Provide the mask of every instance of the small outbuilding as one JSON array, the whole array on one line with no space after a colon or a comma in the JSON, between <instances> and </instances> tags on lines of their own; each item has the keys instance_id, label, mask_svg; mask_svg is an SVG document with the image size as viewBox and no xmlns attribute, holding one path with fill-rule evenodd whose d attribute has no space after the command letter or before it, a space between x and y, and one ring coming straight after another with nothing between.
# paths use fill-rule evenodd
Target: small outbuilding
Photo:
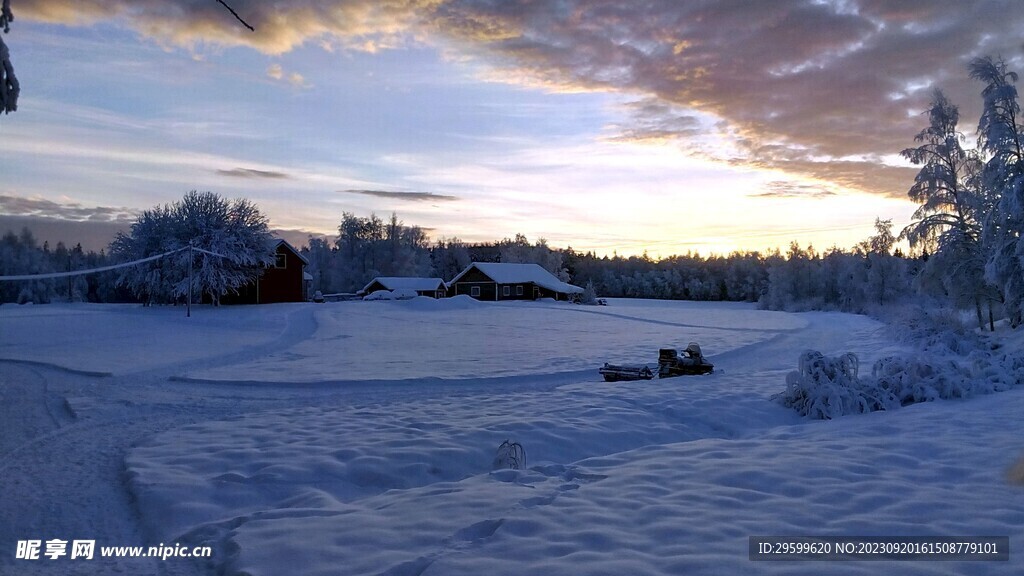
<instances>
[{"instance_id":1,"label":"small outbuilding","mask_svg":"<svg viewBox=\"0 0 1024 576\"><path fill-rule=\"evenodd\" d=\"M482 263L474 262L448 283L449 295L467 295L479 300L491 301L512 300L535 300L541 298L552 298L556 300L574 300L584 293L582 288L562 281L539 265L532 263Z\"/></svg>"},{"instance_id":2,"label":"small outbuilding","mask_svg":"<svg viewBox=\"0 0 1024 576\"><path fill-rule=\"evenodd\" d=\"M359 292L367 295L381 290L392 291L414 291L417 295L443 299L446 295L446 286L444 281L439 278L395 277L376 277Z\"/></svg>"},{"instance_id":3,"label":"small outbuilding","mask_svg":"<svg viewBox=\"0 0 1024 576\"><path fill-rule=\"evenodd\" d=\"M284 239L272 239L272 245L275 256L274 262L265 268L256 280L239 289L238 294L227 294L220 301L225 304L258 304L288 302L302 302L308 299L307 291L311 282L307 280L308 275L303 271L309 261Z\"/></svg>"}]
</instances>

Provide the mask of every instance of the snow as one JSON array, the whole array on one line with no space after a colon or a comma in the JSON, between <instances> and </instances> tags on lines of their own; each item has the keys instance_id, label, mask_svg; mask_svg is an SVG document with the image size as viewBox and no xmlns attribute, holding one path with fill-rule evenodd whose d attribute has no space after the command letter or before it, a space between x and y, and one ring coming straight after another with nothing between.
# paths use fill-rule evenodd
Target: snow
<instances>
[{"instance_id":1,"label":"snow","mask_svg":"<svg viewBox=\"0 0 1024 576\"><path fill-rule=\"evenodd\" d=\"M187 365L203 359L248 350L276 339L285 328L314 328L307 304L289 304L261 307L258 314L248 307L195 307L193 317L187 317L183 306L145 308L137 305L99 304L51 304L33 307L0 305L0 358L42 362L68 368L119 374L164 366ZM292 315L306 317L301 321ZM306 327L297 326L305 321Z\"/></svg>"},{"instance_id":2,"label":"snow","mask_svg":"<svg viewBox=\"0 0 1024 576\"><path fill-rule=\"evenodd\" d=\"M804 324L801 320L777 311L751 314L752 305L736 304L707 308L696 316L687 306L613 307L601 310L564 303L538 302L467 303L468 297L427 302L425 297L406 302L345 302L329 304L315 309L316 330L311 338L248 362L188 372L190 379L223 381L320 383L353 380L401 380L423 378L473 378L515 376L551 372L592 372L605 361L636 361L656 363L658 348L683 347L690 341L699 341L705 350L721 353L765 339L780 330L789 330Z\"/></svg>"},{"instance_id":3,"label":"snow","mask_svg":"<svg viewBox=\"0 0 1024 576\"><path fill-rule=\"evenodd\" d=\"M30 365L3 362L5 442L0 443L0 497L9 513L0 522L0 546L13 552L15 540L85 530L111 545L208 544L215 548L211 565L172 559L156 564L82 564L79 572L195 574L548 574L1017 574L1024 564L1014 552L1008 562L750 562L746 553L750 535L1006 535L1015 550L1024 535L1024 488L1012 481L1022 454L1024 388L961 400L945 400L823 421L809 420L773 400L803 351L812 347L830 357L854 351L864 366L906 349L879 322L842 313L768 313L744 304L623 301L598 309L562 303L482 303L468 298L422 299L197 309L188 320L181 309L88 306L0 307L0 357L114 373L106 379ZM595 370L605 360L655 363L658 348L698 341L716 368L714 375L634 382L603 383ZM493 469L497 450L506 439L526 449L526 469ZM47 568L0 554L0 573ZM57 508L37 505L42 496L64 493L68 504ZM141 351L135 366L121 359L136 347ZM1007 346L1020 346L1020 334L1004 336Z\"/></svg>"}]
</instances>

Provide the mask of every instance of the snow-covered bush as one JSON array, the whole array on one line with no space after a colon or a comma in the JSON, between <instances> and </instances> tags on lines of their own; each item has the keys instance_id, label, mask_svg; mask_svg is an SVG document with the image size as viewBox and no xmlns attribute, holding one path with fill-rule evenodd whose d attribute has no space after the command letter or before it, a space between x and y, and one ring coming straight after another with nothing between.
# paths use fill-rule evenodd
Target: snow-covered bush
<instances>
[{"instance_id":1,"label":"snow-covered bush","mask_svg":"<svg viewBox=\"0 0 1024 576\"><path fill-rule=\"evenodd\" d=\"M588 281L580 298L580 303L590 305L594 305L598 304L598 297L592 280L588 280Z\"/></svg>"},{"instance_id":2,"label":"snow-covered bush","mask_svg":"<svg viewBox=\"0 0 1024 576\"><path fill-rule=\"evenodd\" d=\"M498 447L492 468L495 470L508 469L520 470L526 468L526 454L525 450L520 443L513 441L506 440Z\"/></svg>"},{"instance_id":3,"label":"snow-covered bush","mask_svg":"<svg viewBox=\"0 0 1024 576\"><path fill-rule=\"evenodd\" d=\"M917 353L885 357L875 362L870 378L859 379L857 357L851 353L830 359L815 351L807 351L800 356L798 370L787 375L787 390L775 397L784 405L814 419L830 419L844 415L898 408L909 404L939 400L964 398L1006 390L1024 381L1024 355L1016 351L1000 353L976 348L965 354L951 353L951 348L963 348L965 340L956 339L933 344L932 348ZM938 335L950 335L949 330Z\"/></svg>"},{"instance_id":4,"label":"snow-covered bush","mask_svg":"<svg viewBox=\"0 0 1024 576\"><path fill-rule=\"evenodd\" d=\"M377 290L363 297L364 301L391 300L393 299L393 295L391 291L387 290Z\"/></svg>"},{"instance_id":5,"label":"snow-covered bush","mask_svg":"<svg viewBox=\"0 0 1024 576\"><path fill-rule=\"evenodd\" d=\"M933 401L940 399L963 398L971 395L971 384L964 372L956 362L951 359L941 359L933 356L930 361L920 356L890 356L877 361L872 369L872 377L880 388L890 393L901 406L921 402Z\"/></svg>"},{"instance_id":6,"label":"snow-covered bush","mask_svg":"<svg viewBox=\"0 0 1024 576\"><path fill-rule=\"evenodd\" d=\"M408 300L416 298L419 294L414 290L406 288L401 288L392 291L392 298L396 300Z\"/></svg>"},{"instance_id":7,"label":"snow-covered bush","mask_svg":"<svg viewBox=\"0 0 1024 576\"><path fill-rule=\"evenodd\" d=\"M869 412L893 407L895 400L890 394L869 382L861 381L858 376L859 362L855 354L849 353L829 359L817 351L806 351L800 357L798 370L787 375L787 390L777 397L786 406L793 408L803 415L818 419L830 419L849 414Z\"/></svg>"}]
</instances>

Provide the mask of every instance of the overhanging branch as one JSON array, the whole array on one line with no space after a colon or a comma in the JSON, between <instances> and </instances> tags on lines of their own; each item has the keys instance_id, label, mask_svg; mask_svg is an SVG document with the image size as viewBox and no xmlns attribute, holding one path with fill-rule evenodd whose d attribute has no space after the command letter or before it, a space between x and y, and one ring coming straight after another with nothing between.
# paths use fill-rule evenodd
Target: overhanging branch
<instances>
[{"instance_id":1,"label":"overhanging branch","mask_svg":"<svg viewBox=\"0 0 1024 576\"><path fill-rule=\"evenodd\" d=\"M234 9L230 6L223 0L217 0L220 4L224 6L235 18L247 28L251 31L255 32L255 29L251 26L236 13ZM6 0L4 1L10 1Z\"/></svg>"}]
</instances>

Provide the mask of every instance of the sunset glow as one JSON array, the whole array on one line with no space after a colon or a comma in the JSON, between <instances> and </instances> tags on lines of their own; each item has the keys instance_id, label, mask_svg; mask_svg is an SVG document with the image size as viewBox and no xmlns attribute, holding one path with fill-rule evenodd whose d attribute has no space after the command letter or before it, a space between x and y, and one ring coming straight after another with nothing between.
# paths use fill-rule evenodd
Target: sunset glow
<instances>
[{"instance_id":1,"label":"sunset glow","mask_svg":"<svg viewBox=\"0 0 1024 576\"><path fill-rule=\"evenodd\" d=\"M892 219L898 230L908 223L915 206L905 197L916 170L897 156L925 124L921 114L934 87L942 87L961 107L962 129L970 134L977 120L980 88L968 79L964 63L981 54L1001 55L1019 72L1024 15L998 2L974 2L975 6L870 2L657 2L640 11L627 2L529 3L426 0L417 2L319 1L231 3L257 30L249 33L216 3L199 0L15 0L16 24L6 36L23 90L18 112L0 118L0 226L7 229L42 218L94 222L96 238L62 237L100 249L104 234L131 221L138 210L177 199L192 188L252 199L270 216L273 228L333 236L343 212L390 214L429 230L430 236L483 242L521 234L558 246L609 254L665 256L694 250L704 254L803 245L849 247L870 234L875 217Z\"/></svg>"}]
</instances>

